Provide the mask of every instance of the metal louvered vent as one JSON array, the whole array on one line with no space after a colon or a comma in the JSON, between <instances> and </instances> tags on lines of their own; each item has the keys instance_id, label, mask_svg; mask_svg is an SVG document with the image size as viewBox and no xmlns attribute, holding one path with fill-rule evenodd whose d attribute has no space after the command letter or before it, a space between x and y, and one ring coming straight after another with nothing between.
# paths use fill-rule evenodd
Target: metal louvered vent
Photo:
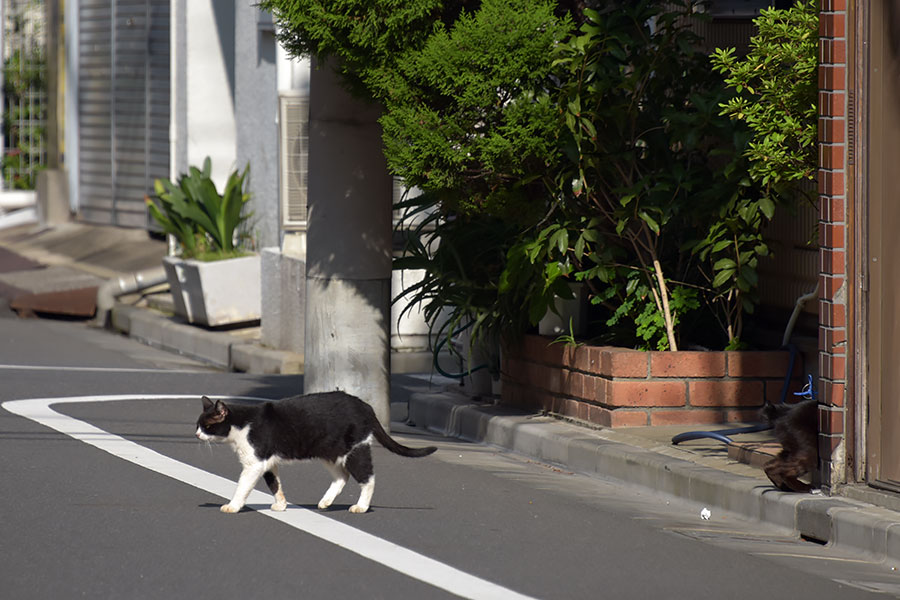
<instances>
[{"instance_id":1,"label":"metal louvered vent","mask_svg":"<svg viewBox=\"0 0 900 600\"><path fill-rule=\"evenodd\" d=\"M848 165L855 165L856 147L856 97L854 89L852 87L848 90L847 97L847 128L848 126L847 140Z\"/></svg>"},{"instance_id":2,"label":"metal louvered vent","mask_svg":"<svg viewBox=\"0 0 900 600\"><path fill-rule=\"evenodd\" d=\"M279 99L280 163L280 184L282 227L288 230L305 230L307 225L308 137L308 96L282 94Z\"/></svg>"}]
</instances>

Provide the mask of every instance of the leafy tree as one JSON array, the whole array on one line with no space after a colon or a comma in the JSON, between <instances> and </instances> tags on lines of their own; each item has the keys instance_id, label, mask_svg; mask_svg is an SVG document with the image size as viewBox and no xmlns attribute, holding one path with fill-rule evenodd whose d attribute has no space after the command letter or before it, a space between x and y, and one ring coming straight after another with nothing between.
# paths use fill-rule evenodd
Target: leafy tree
<instances>
[{"instance_id":1,"label":"leafy tree","mask_svg":"<svg viewBox=\"0 0 900 600\"><path fill-rule=\"evenodd\" d=\"M461 14L450 30L439 23L420 51L407 54L397 62L403 84L395 87L385 101L387 110L381 121L384 130L385 152L390 169L408 184L432 193L441 202L444 210L509 216L543 210L547 193L538 177L556 160L556 108L545 93L536 92L546 85L551 68L550 55L556 43L568 34L572 22L554 16L554 4L547 0L486 0L477 11Z\"/></svg>"},{"instance_id":2,"label":"leafy tree","mask_svg":"<svg viewBox=\"0 0 900 600\"><path fill-rule=\"evenodd\" d=\"M545 0L516 0L456 1L414 0L410 2L353 0L325 3L309 0L263 0L260 6L273 12L281 27L280 41L291 53L332 59L352 91L381 103L386 158L393 172L426 193L407 201L402 208L418 220L406 230L409 241L406 256L394 262L396 268L426 268L426 280L406 292L410 302L425 301L426 316L436 317L441 308L452 307L451 323L473 318L485 327L522 331L521 306L509 307L514 298L498 295L498 282L509 247L546 212L548 194L541 180L555 159L558 116L549 95L552 49L573 28L568 13L578 4Z\"/></svg>"},{"instance_id":3,"label":"leafy tree","mask_svg":"<svg viewBox=\"0 0 900 600\"><path fill-rule=\"evenodd\" d=\"M814 0L805 0L788 9L764 9L754 22L759 32L751 39L749 53L743 58L736 57L735 48L717 49L712 56L713 69L725 76L725 83L737 93L722 106L722 114L746 123L754 135L745 153L751 162L750 176L764 186L765 194L762 207L767 217L771 219L777 201L792 201L804 191L798 184L813 181L817 167L817 80L818 54L818 3Z\"/></svg>"},{"instance_id":4,"label":"leafy tree","mask_svg":"<svg viewBox=\"0 0 900 600\"><path fill-rule=\"evenodd\" d=\"M760 32L747 64L738 63L729 50L716 53L739 75L725 82L742 95L730 101L721 81L712 76L691 28L693 16L690 2L609 2L597 11L585 10L586 21L580 31L557 49L559 107L565 121L560 141L569 165L553 173L559 201L551 218L512 248L502 281L513 291L536 272L545 286L532 286L527 305L535 316L552 303L560 282L573 279L589 283L595 303L607 307L606 324L620 345L631 334L637 347L677 349L680 324L704 319L698 309L718 320L729 348L740 348L744 315L755 311L758 260L770 252L763 233L778 203L814 171L815 111L815 7L813 2L789 11L766 11L759 19ZM781 80L754 87L746 82L754 76Z\"/></svg>"},{"instance_id":5,"label":"leafy tree","mask_svg":"<svg viewBox=\"0 0 900 600\"><path fill-rule=\"evenodd\" d=\"M475 11L461 15L451 29L440 25L419 52L407 54L398 64L403 82L385 101L386 111L381 121L384 129L385 153L392 171L425 193L404 203L420 226L409 231L406 256L395 261L395 268L424 268L428 274L420 284L404 293L412 305L424 303L426 318L449 312L445 326L447 333L474 320L473 339L488 331L515 335L531 324L522 306L541 279L532 278L513 294L500 280L510 247L547 213L549 195L542 178L560 159L557 147L558 112L549 95L552 49L573 27L567 16L556 17L553 3L545 0L487 0Z\"/></svg>"},{"instance_id":6,"label":"leafy tree","mask_svg":"<svg viewBox=\"0 0 900 600\"><path fill-rule=\"evenodd\" d=\"M327 2L315 0L263 0L258 4L262 9L271 11L280 25L278 39L287 51L295 56L314 56L322 60L331 59L349 87L362 97L377 99L390 92L390 74L397 72L395 67L397 58L424 45L436 23L444 21L451 22L466 5L467 1L445 2L438 0L338 0Z\"/></svg>"},{"instance_id":7,"label":"leafy tree","mask_svg":"<svg viewBox=\"0 0 900 600\"><path fill-rule=\"evenodd\" d=\"M814 188L808 185L814 181L817 168L817 116L818 6L815 0L806 0L789 9L764 9L754 22L759 31L751 40L749 53L742 59L736 58L734 48L718 49L712 55L713 70L726 76L725 82L736 94L721 106L721 114L748 126L752 136L744 153L749 162L747 175L753 185L745 181L742 194L734 197L720 212L720 218L712 223L708 233L694 248L699 257L710 262L709 279L733 346L740 335L743 313L753 313L757 280L756 269L759 257L768 255L769 249L763 234L778 204L791 209L796 201L803 199L811 201Z\"/></svg>"},{"instance_id":8,"label":"leafy tree","mask_svg":"<svg viewBox=\"0 0 900 600\"><path fill-rule=\"evenodd\" d=\"M425 192L397 206L409 215L407 254L394 263L397 268L425 268L427 277L407 291L408 300L426 302L426 316L432 319L449 307L452 325L472 318L479 327L514 334L537 322L558 298L571 297L570 281L587 282L619 344L630 338L637 347L678 349L680 329L703 314L717 317L730 347L739 347L744 314L754 309L758 258L769 253L762 232L788 182L795 181L797 122L809 114L793 112L780 125L767 122L779 116L754 107L753 69L741 67L730 51L719 51L717 69L736 72L727 81L741 96L729 101L723 81L715 76L690 26L698 16L689 0L605 0L600 2L525 0L374 2L367 0L262 0L281 23L280 39L291 52L330 58L352 90L380 103L386 157L392 172ZM761 45L756 70L790 64L787 56L767 59ZM785 167L774 167L773 156L786 158ZM811 77L805 65L796 74Z\"/></svg>"},{"instance_id":9,"label":"leafy tree","mask_svg":"<svg viewBox=\"0 0 900 600\"><path fill-rule=\"evenodd\" d=\"M711 76L706 57L699 49L699 40L691 29L693 16L690 2L647 2L607 2L603 11L585 10L587 20L578 34L559 47L556 63L560 68L559 106L565 120L561 140L569 164L555 175L555 187L564 199L560 206L561 219L584 224L567 253L576 278L593 284L596 303L612 302L611 326L626 318L633 319L638 337L651 347L677 349L678 320L700 305L696 294L702 289L690 251L694 239L737 189L737 181L727 173L740 173L735 145L742 142L731 123L717 115L717 101L724 98L721 84Z\"/></svg>"}]
</instances>

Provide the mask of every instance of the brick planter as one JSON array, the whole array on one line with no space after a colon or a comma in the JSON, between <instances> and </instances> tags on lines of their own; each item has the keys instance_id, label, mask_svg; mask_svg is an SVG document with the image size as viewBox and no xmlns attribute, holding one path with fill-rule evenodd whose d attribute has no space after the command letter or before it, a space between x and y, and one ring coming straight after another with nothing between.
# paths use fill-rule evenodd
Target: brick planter
<instances>
[{"instance_id":1,"label":"brick planter","mask_svg":"<svg viewBox=\"0 0 900 600\"><path fill-rule=\"evenodd\" d=\"M707 424L740 421L756 421L758 412L767 397L773 402L779 401L790 354L785 351L699 352L689 351L667 352L644 352L605 346L581 346L574 348L551 343L554 338L532 335L523 338L518 344L505 346L502 370L502 402L507 405L546 412L608 427L663 425ZM793 390L799 389L802 375L800 366L795 364Z\"/></svg>"}]
</instances>

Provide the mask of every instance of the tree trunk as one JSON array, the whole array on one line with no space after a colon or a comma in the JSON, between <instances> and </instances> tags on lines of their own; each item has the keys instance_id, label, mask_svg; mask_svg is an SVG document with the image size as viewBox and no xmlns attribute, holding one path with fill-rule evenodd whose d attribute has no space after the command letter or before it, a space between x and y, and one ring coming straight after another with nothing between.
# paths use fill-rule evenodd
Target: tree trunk
<instances>
[{"instance_id":1,"label":"tree trunk","mask_svg":"<svg viewBox=\"0 0 900 600\"><path fill-rule=\"evenodd\" d=\"M659 260L654 255L653 260L653 267L657 279L662 305L664 319L669 346L670 351L677 351L677 345L674 332L674 325L669 302L667 288Z\"/></svg>"}]
</instances>

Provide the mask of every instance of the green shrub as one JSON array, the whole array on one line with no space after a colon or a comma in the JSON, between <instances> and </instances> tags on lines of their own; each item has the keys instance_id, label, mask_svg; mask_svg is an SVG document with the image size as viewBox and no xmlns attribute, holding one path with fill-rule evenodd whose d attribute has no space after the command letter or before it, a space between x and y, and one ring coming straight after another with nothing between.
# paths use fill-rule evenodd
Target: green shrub
<instances>
[{"instance_id":1,"label":"green shrub","mask_svg":"<svg viewBox=\"0 0 900 600\"><path fill-rule=\"evenodd\" d=\"M400 204L401 209L410 210L409 216L416 224L403 228L407 242L403 256L396 258L394 264L395 269L422 269L426 272L420 282L404 290L401 294L408 302L406 310L421 306L425 318L439 338L450 336L459 329L472 325L472 340L477 340L486 334L501 332L513 333L523 331L528 324L527 315L521 307L507 304L517 299L509 294L500 294L498 279L509 247L522 228L514 223L487 215L456 215L448 217L433 209L435 203L426 193Z\"/></svg>"},{"instance_id":2,"label":"green shrub","mask_svg":"<svg viewBox=\"0 0 900 600\"><path fill-rule=\"evenodd\" d=\"M594 291L593 302L609 306L608 327L632 321L636 345L658 349L678 347L678 323L715 296L692 249L722 215L723 206L741 195L741 156L743 138L729 120L718 116L718 103L725 98L722 86L712 75L691 26L694 18L690 2L622 2L607 2L604 11L584 10L587 20L580 32L558 48L556 63L560 67L559 105L563 120L561 142L568 161L553 177L553 187L562 199L555 218L569 230L573 245L560 252L573 267L573 278L587 282Z\"/></svg>"},{"instance_id":3,"label":"green shrub","mask_svg":"<svg viewBox=\"0 0 900 600\"><path fill-rule=\"evenodd\" d=\"M546 90L551 84L552 50L572 27L569 17L556 17L553 3L545 0L487 0L475 11L461 14L451 28L440 24L419 51L409 53L398 62L400 84L385 101L386 112L382 118L386 156L392 172L425 192L404 205L415 215L428 214L409 234L405 257L395 261L395 268L423 268L428 273L423 281L403 294L411 305L424 304L426 318L442 325L441 335L473 322L472 340L492 331L514 336L530 326L529 311L523 309L540 278L530 278L514 291L501 277L511 249L523 234L545 215L551 200L542 177L557 161L558 112Z\"/></svg>"},{"instance_id":4,"label":"green shrub","mask_svg":"<svg viewBox=\"0 0 900 600\"><path fill-rule=\"evenodd\" d=\"M752 136L743 155L749 160L747 178L751 181L720 210L718 219L712 222L708 234L693 248L699 258L706 261L713 301L720 307L718 313L729 333L729 347L738 347L743 315L754 311L758 259L770 252L763 233L779 205L792 210L798 200L814 201L815 187L808 184L814 181L817 168L817 114L818 6L816 0L806 0L787 10L765 9L754 22L759 31L751 40L749 53L742 60L736 57L733 48L716 50L712 57L713 70L726 76L724 82L737 94L720 105L722 114L748 126Z\"/></svg>"},{"instance_id":5,"label":"green shrub","mask_svg":"<svg viewBox=\"0 0 900 600\"><path fill-rule=\"evenodd\" d=\"M608 342L650 349L676 349L686 327L690 341L731 348L741 347L745 314L755 311L758 260L770 252L763 233L778 202L797 190L796 181L806 179L815 171L815 155L808 145L815 134L815 42L815 7L813 3L791 11L765 11L747 63L736 62L731 51L717 52L722 70L726 65L739 74L725 82L743 95L730 101L722 82L714 76L691 28L693 16L690 2L622 2L606 2L602 11L585 10L586 20L580 31L557 49L562 151L568 161L552 174L554 192L560 200L549 218L522 239L512 251L503 278L511 290L522 289L522 282L537 275L546 285L529 286L528 304L536 316L554 301L560 278L587 282L607 328L604 337ZM710 318L720 323L722 342L708 334ZM774 80L749 86L751 77ZM785 35L798 43L785 43ZM759 95L748 101L751 90Z\"/></svg>"},{"instance_id":6,"label":"green shrub","mask_svg":"<svg viewBox=\"0 0 900 600\"><path fill-rule=\"evenodd\" d=\"M547 84L551 68L550 53L571 27L570 20L554 16L554 4L546 0L486 0L477 11L462 14L450 29L439 24L420 50L406 55L397 62L402 82L385 101L387 111L381 120L389 168L411 186L416 186L439 197L444 211L500 216L517 220L538 218L546 205L547 193L539 177L556 159L557 111L547 95L537 92Z\"/></svg>"},{"instance_id":7,"label":"green shrub","mask_svg":"<svg viewBox=\"0 0 900 600\"><path fill-rule=\"evenodd\" d=\"M814 180L817 166L817 98L818 36L818 3L814 0L805 0L786 10L764 9L754 21L758 31L751 40L749 53L743 58L736 57L734 48L718 49L712 55L713 70L725 76L725 82L736 94L722 106L722 114L746 123L754 135L745 153L751 162L750 176L764 186L767 200L766 215L770 219L776 202L791 202L805 193L801 185Z\"/></svg>"},{"instance_id":8,"label":"green shrub","mask_svg":"<svg viewBox=\"0 0 900 600\"><path fill-rule=\"evenodd\" d=\"M393 87L393 75L397 72L396 61L407 53L421 47L430 35L435 24L444 21L451 23L465 2L443 2L439 0L342 0L335 2L323 2L316 0L262 0L259 4L261 9L272 11L279 25L278 41L294 56L315 56L321 60L330 59L340 72L348 86L360 96L379 99L388 95Z\"/></svg>"},{"instance_id":9,"label":"green shrub","mask_svg":"<svg viewBox=\"0 0 900 600\"><path fill-rule=\"evenodd\" d=\"M613 343L653 349L676 349L692 325L705 334L713 317L723 333L708 345L740 346L744 314L754 309L758 259L769 252L762 233L787 182L797 180L790 164L778 174L764 169L774 143L785 143L784 157L793 161L794 120L761 127L778 115L762 112L750 120L753 86L739 83L744 100L731 100L690 28L697 16L688 0L607 0L583 10L584 3L535 0L372 2L349 0L331 4L300 0L263 0L282 26L281 40L292 53L331 57L351 89L382 104L385 154L392 172L425 192L399 206L415 217L404 229L409 247L395 267L426 269L426 279L406 291L407 300L424 302L429 320L450 310L448 331L470 319L477 327L515 335L538 321L558 298L571 297L570 282L585 281ZM729 52L722 52L718 69L740 69ZM807 86L810 74L805 66L795 72ZM791 119L808 119L807 113L791 113Z\"/></svg>"}]
</instances>

